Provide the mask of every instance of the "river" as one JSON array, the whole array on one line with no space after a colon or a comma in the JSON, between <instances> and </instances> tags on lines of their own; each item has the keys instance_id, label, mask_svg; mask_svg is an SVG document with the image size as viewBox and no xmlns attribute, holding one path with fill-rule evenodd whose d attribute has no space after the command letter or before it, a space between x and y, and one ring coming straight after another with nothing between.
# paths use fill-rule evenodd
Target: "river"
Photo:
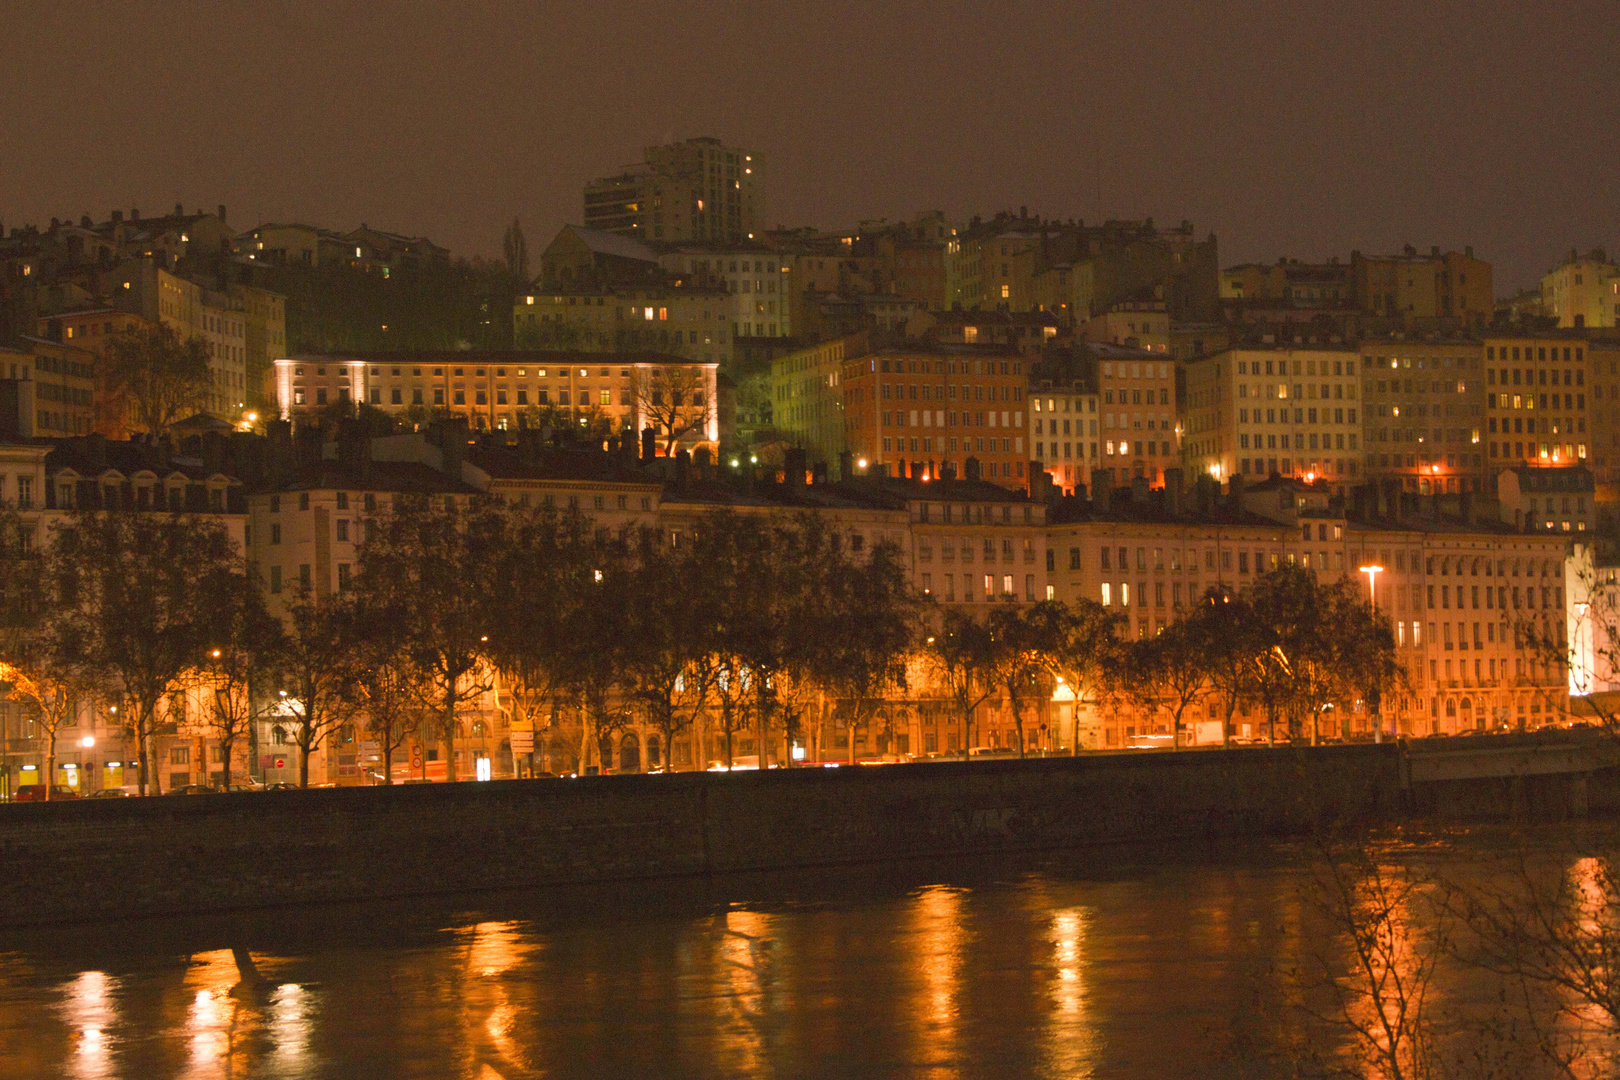
<instances>
[{"instance_id":1,"label":"river","mask_svg":"<svg viewBox=\"0 0 1620 1080\"><path fill-rule=\"evenodd\" d=\"M1324 979L1348 959L1346 938L1322 904L1307 846L1098 850L977 865L917 863L799 875L629 886L561 896L485 894L456 903L294 909L222 919L161 921L37 931L0 940L0 1078L416 1077L497 1080L537 1077L1291 1077L1365 1059ZM1502 1039L1502 983L1449 961L1435 972L1428 1008L1451 1075L1540 1075L1521 1034ZM1397 840L1379 848L1379 863L1468 876L1520 842L1545 852L1595 835L1575 826L1540 826L1526 837L1478 830ZM1613 1064L1594 1043L1582 1063L1597 1076Z\"/></svg>"}]
</instances>

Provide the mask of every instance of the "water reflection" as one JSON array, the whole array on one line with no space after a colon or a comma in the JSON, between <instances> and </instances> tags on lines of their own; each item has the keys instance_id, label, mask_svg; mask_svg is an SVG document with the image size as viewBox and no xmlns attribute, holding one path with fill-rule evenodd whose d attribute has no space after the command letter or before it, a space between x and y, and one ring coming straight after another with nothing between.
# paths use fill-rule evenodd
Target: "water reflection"
<instances>
[{"instance_id":1,"label":"water reflection","mask_svg":"<svg viewBox=\"0 0 1620 1080\"><path fill-rule=\"evenodd\" d=\"M1034 859L977 871L924 867L619 890L575 903L525 897L494 899L472 913L441 908L335 909L292 923L268 917L31 936L0 948L0 1076L10 1078L440 1077L470 1080L589 1076L729 1077L890 1076L962 1080L995 1077L1295 1076L1298 1045L1279 1038L1288 1028L1329 1058L1350 1044L1341 1031L1303 1027L1296 1005L1323 1006L1304 973L1319 954L1345 966L1344 942L1306 899L1309 876L1299 852L1245 852ZM1415 903L1396 913L1389 957L1394 972L1409 978L1425 946L1427 908ZM1436 979L1431 1009L1493 997L1494 989L1453 970ZM1596 879L1598 868L1569 862L1575 880Z\"/></svg>"},{"instance_id":2,"label":"water reflection","mask_svg":"<svg viewBox=\"0 0 1620 1080\"><path fill-rule=\"evenodd\" d=\"M76 1080L98 1080L115 1075L111 1067L111 1031L116 1015L112 999L114 981L103 971L84 971L66 985L62 1008L63 1019L67 1026L71 1052L66 1062L68 1076Z\"/></svg>"},{"instance_id":3,"label":"water reflection","mask_svg":"<svg viewBox=\"0 0 1620 1080\"><path fill-rule=\"evenodd\" d=\"M910 905L907 932L910 939L908 954L914 970L913 978L918 989L916 1001L907 1010L915 1020L910 1055L921 1076L933 1078L955 1078L959 1053L959 982L966 936L963 924L964 891L942 885L921 890Z\"/></svg>"},{"instance_id":4,"label":"water reflection","mask_svg":"<svg viewBox=\"0 0 1620 1080\"><path fill-rule=\"evenodd\" d=\"M1072 907L1056 911L1052 916L1050 933L1053 969L1045 1037L1045 1057L1048 1075L1076 1077L1092 1075L1092 1054L1094 1047L1086 1013L1086 983L1084 963L1084 948L1087 914L1084 908Z\"/></svg>"}]
</instances>

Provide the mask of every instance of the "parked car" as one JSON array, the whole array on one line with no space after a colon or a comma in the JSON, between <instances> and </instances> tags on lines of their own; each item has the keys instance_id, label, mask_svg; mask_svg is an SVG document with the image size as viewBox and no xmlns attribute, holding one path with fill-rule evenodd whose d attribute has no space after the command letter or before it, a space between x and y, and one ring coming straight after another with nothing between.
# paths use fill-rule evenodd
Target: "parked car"
<instances>
[{"instance_id":1,"label":"parked car","mask_svg":"<svg viewBox=\"0 0 1620 1080\"><path fill-rule=\"evenodd\" d=\"M89 794L86 798L96 799L119 798L129 797L129 792L120 787L113 787L99 790Z\"/></svg>"},{"instance_id":2,"label":"parked car","mask_svg":"<svg viewBox=\"0 0 1620 1080\"><path fill-rule=\"evenodd\" d=\"M297 786L293 784L284 782L275 782L265 784L254 790L268 791L291 791L298 790Z\"/></svg>"},{"instance_id":3,"label":"parked car","mask_svg":"<svg viewBox=\"0 0 1620 1080\"><path fill-rule=\"evenodd\" d=\"M262 785L250 783L233 783L221 789L215 789L229 793L254 792L261 790Z\"/></svg>"},{"instance_id":4,"label":"parked car","mask_svg":"<svg viewBox=\"0 0 1620 1080\"><path fill-rule=\"evenodd\" d=\"M13 800L19 802L46 801L45 785L34 784L20 787L13 796ZM52 785L50 792L50 800L76 800L82 797L75 789L62 785Z\"/></svg>"},{"instance_id":5,"label":"parked car","mask_svg":"<svg viewBox=\"0 0 1620 1080\"><path fill-rule=\"evenodd\" d=\"M219 793L217 789L206 785L198 785L194 784L172 789L166 794L175 795L209 795Z\"/></svg>"}]
</instances>

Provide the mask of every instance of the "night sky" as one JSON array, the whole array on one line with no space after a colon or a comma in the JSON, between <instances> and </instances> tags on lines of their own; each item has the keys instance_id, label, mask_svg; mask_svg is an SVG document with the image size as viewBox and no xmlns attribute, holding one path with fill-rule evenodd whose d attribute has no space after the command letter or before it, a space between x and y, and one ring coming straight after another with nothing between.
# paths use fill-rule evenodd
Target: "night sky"
<instances>
[{"instance_id":1,"label":"night sky","mask_svg":"<svg viewBox=\"0 0 1620 1080\"><path fill-rule=\"evenodd\" d=\"M938 207L956 218L1025 205L1048 216L1189 218L1220 236L1222 263L1470 244L1495 263L1498 295L1531 283L1572 246L1620 249L1620 13L1615 3L1435 3L825 4L131 3L0 3L0 220L6 226L137 206L147 214L226 202L234 226L289 219L346 228L360 224L428 235L460 254L498 254L503 226L519 214L536 254L560 223L579 220L581 183L639 159L643 146L708 133L763 154L768 221L836 227Z\"/></svg>"}]
</instances>

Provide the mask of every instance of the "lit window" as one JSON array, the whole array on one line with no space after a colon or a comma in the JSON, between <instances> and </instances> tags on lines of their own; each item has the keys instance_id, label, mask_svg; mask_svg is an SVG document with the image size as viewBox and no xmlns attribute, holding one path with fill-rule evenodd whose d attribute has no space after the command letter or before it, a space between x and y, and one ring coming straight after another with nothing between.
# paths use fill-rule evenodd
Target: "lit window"
<instances>
[{"instance_id":1,"label":"lit window","mask_svg":"<svg viewBox=\"0 0 1620 1080\"><path fill-rule=\"evenodd\" d=\"M1001 296L1005 299L1010 297L1010 286L1004 283L1001 287Z\"/></svg>"}]
</instances>

